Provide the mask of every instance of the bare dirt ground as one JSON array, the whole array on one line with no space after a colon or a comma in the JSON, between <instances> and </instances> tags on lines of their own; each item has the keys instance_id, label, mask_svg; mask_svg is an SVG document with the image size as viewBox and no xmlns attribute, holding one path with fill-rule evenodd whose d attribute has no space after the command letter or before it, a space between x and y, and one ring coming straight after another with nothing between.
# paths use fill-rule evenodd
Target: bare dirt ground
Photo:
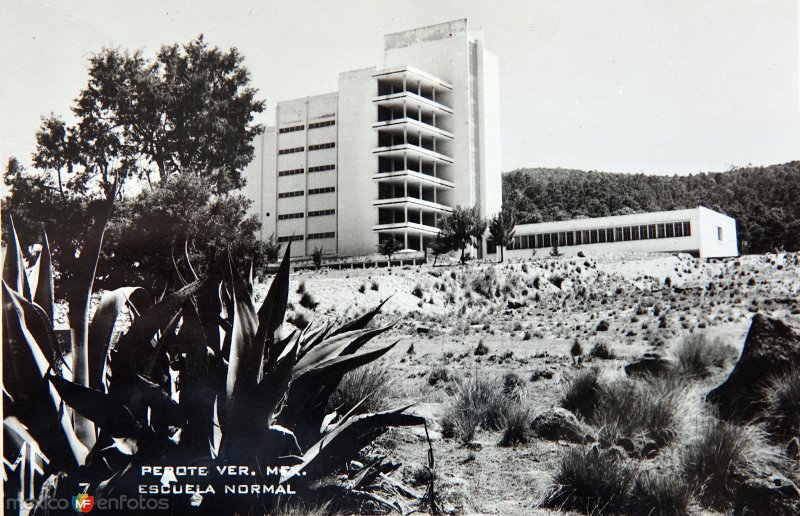
<instances>
[{"instance_id":1,"label":"bare dirt ground","mask_svg":"<svg viewBox=\"0 0 800 516\"><path fill-rule=\"evenodd\" d=\"M531 443L514 447L498 446L502 432L479 430L471 447L440 436L440 416L450 396L444 381L432 386L428 379L432 370L445 367L455 378L482 376L492 378L514 373L526 381L526 400L534 415L556 405L566 379L576 371L568 350L577 337L585 352L602 341L617 355L613 360L586 359L583 367L596 366L607 376L624 375L623 366L651 350L668 357L673 346L688 334L703 332L711 339L719 337L740 351L752 316L758 311L796 323L800 322L800 281L796 254L778 254L702 261L686 255L616 255L582 258L538 258L501 264L477 263L453 266L306 272L294 274L289 318L301 315L315 322L355 316L392 295L378 321L398 323L372 345L400 341L382 361L393 372L396 403L415 403L414 412L427 416L434 441L438 493L446 511L473 514L548 514L553 512L536 508L551 484L562 453L573 444L534 439ZM427 445L422 429L393 430L390 453L413 466L426 464ZM728 375L731 365L689 388L685 403L685 431L690 433L707 413L702 398ZM297 286L302 282L318 305L313 309L301 307ZM552 377L530 381L533 372L546 370ZM478 357L473 352L482 341L489 353ZM255 288L257 302L266 294L266 284Z\"/></svg>"}]
</instances>

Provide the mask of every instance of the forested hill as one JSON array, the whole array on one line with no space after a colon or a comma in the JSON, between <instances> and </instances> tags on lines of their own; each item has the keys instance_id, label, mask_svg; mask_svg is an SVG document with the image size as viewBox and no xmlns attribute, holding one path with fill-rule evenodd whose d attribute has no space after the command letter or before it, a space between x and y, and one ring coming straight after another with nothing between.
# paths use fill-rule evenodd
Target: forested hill
<instances>
[{"instance_id":1,"label":"forested hill","mask_svg":"<svg viewBox=\"0 0 800 516\"><path fill-rule=\"evenodd\" d=\"M760 253L782 248L793 251L800 250L800 160L789 163L764 167L737 168L726 172L704 173L686 176L663 176L542 168L520 169L505 173L503 177L503 204L516 210L518 223L527 223L688 208L704 206L736 218L741 252Z\"/></svg>"}]
</instances>

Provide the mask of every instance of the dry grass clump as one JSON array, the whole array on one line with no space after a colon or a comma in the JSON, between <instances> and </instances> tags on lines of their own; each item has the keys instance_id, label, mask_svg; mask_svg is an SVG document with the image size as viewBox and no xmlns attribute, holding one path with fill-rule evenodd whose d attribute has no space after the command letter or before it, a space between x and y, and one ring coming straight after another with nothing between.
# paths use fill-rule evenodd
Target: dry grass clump
<instances>
[{"instance_id":1,"label":"dry grass clump","mask_svg":"<svg viewBox=\"0 0 800 516\"><path fill-rule=\"evenodd\" d=\"M508 398L503 395L501 383L494 379L472 378L456 384L453 397L446 407L442 420L442 433L443 437L457 438L466 444L472 441L477 428L499 430L505 425L508 402Z\"/></svg>"},{"instance_id":2,"label":"dry grass clump","mask_svg":"<svg viewBox=\"0 0 800 516\"><path fill-rule=\"evenodd\" d=\"M448 368L439 366L431 370L428 374L427 381L429 385L434 386L450 382L452 379L450 372Z\"/></svg>"},{"instance_id":3,"label":"dry grass clump","mask_svg":"<svg viewBox=\"0 0 800 516\"><path fill-rule=\"evenodd\" d=\"M505 427L499 445L506 447L516 446L522 444L527 444L531 439L531 432L530 425L532 419L530 409L521 403L514 403L509 405L506 411L505 422Z\"/></svg>"},{"instance_id":4,"label":"dry grass clump","mask_svg":"<svg viewBox=\"0 0 800 516\"><path fill-rule=\"evenodd\" d=\"M620 513L624 511L632 492L636 473L629 463L616 454L609 451L594 448L587 452L578 448L570 448L562 458L555 479L556 486L541 504L545 507L584 512L588 514L599 514Z\"/></svg>"},{"instance_id":5,"label":"dry grass clump","mask_svg":"<svg viewBox=\"0 0 800 516\"><path fill-rule=\"evenodd\" d=\"M679 516L688 515L694 492L681 476L669 471L639 470L636 463L625 458L613 449L607 450L593 448L588 451L574 447L568 450L562 458L555 476L555 485L541 504L545 507L594 514L617 514Z\"/></svg>"},{"instance_id":6,"label":"dry grass clump","mask_svg":"<svg viewBox=\"0 0 800 516\"><path fill-rule=\"evenodd\" d=\"M714 368L722 368L736 358L736 349L718 338L710 342L704 333L687 335L673 350L676 361L676 369L682 375L694 378L704 378L710 375Z\"/></svg>"},{"instance_id":7,"label":"dry grass clump","mask_svg":"<svg viewBox=\"0 0 800 516\"><path fill-rule=\"evenodd\" d=\"M678 414L681 400L682 388L678 383L669 379L650 379L646 381L627 379L621 379L611 382L602 381L596 368L581 371L568 380L560 401L562 407L573 412L594 426L600 428L602 437L613 442L622 437L644 436L654 441L659 447L671 442L676 438L680 424Z\"/></svg>"},{"instance_id":8,"label":"dry grass clump","mask_svg":"<svg viewBox=\"0 0 800 516\"><path fill-rule=\"evenodd\" d=\"M489 350L488 345L487 347L482 339L481 339L478 344L475 350L474 351L474 355L478 356L482 356L488 354Z\"/></svg>"},{"instance_id":9,"label":"dry grass clump","mask_svg":"<svg viewBox=\"0 0 800 516\"><path fill-rule=\"evenodd\" d=\"M391 400L395 397L395 388L392 384L392 377L387 368L374 364L357 369L346 374L335 391L328 400L328 411L336 410L340 415L345 414L355 407L359 402L363 401L355 410L355 414L378 412L388 409L391 404Z\"/></svg>"},{"instance_id":10,"label":"dry grass clump","mask_svg":"<svg viewBox=\"0 0 800 516\"><path fill-rule=\"evenodd\" d=\"M680 463L687 480L698 492L700 501L703 506L721 511L729 510L734 502L737 487L746 479L760 476L765 472L785 469L785 460L767 444L765 433L753 426L740 426L722 421L716 421L699 429L699 436L684 447L680 456Z\"/></svg>"},{"instance_id":11,"label":"dry grass clump","mask_svg":"<svg viewBox=\"0 0 800 516\"><path fill-rule=\"evenodd\" d=\"M765 409L764 417L768 429L773 435L784 438L789 438L800 435L800 369L789 373L773 376L767 381L762 391Z\"/></svg>"},{"instance_id":12,"label":"dry grass clump","mask_svg":"<svg viewBox=\"0 0 800 516\"><path fill-rule=\"evenodd\" d=\"M607 344L605 341L598 341L592 348L589 353L590 357L594 358L607 360L616 358L616 355L613 351Z\"/></svg>"},{"instance_id":13,"label":"dry grass clump","mask_svg":"<svg viewBox=\"0 0 800 516\"><path fill-rule=\"evenodd\" d=\"M599 377L599 371L595 368L581 370L574 375L566 379L565 387L560 400L560 406L582 417L587 418L593 413L600 396L601 381Z\"/></svg>"}]
</instances>

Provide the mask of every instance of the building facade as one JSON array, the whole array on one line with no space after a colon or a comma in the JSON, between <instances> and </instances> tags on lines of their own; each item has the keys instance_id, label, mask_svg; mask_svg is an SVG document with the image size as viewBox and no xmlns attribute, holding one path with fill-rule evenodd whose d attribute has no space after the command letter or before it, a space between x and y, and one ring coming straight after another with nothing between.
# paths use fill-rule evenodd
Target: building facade
<instances>
[{"instance_id":1,"label":"building facade","mask_svg":"<svg viewBox=\"0 0 800 516\"><path fill-rule=\"evenodd\" d=\"M340 73L337 92L277 103L276 126L268 128L255 143L256 157L246 170L247 186L243 192L254 201L252 209L262 223L261 238L292 243L292 256L308 256L318 247L328 255L355 256L374 254L380 240L395 237L407 250L424 251L438 232L441 218L458 206L478 206L482 216L490 217L501 209L501 176L498 65L496 57L485 49L482 30L471 30L464 19L386 35L382 68L374 67Z\"/></svg>"},{"instance_id":2,"label":"building facade","mask_svg":"<svg viewBox=\"0 0 800 516\"><path fill-rule=\"evenodd\" d=\"M688 252L703 258L738 256L736 221L732 218L704 207L690 209L647 213L531 224L516 225L513 242L504 253L508 257L530 257L533 253L546 256L555 245L564 255L574 255L581 251L587 255L614 252ZM490 248L490 253L497 251Z\"/></svg>"}]
</instances>

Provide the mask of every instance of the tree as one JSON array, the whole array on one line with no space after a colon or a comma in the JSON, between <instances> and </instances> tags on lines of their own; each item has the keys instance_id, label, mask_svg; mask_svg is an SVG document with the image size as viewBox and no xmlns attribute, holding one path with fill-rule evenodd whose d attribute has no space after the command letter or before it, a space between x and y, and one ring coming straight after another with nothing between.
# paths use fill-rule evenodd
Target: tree
<instances>
[{"instance_id":1,"label":"tree","mask_svg":"<svg viewBox=\"0 0 800 516\"><path fill-rule=\"evenodd\" d=\"M116 180L121 187L129 177L164 184L172 174L193 174L209 178L216 192L226 192L244 185L241 172L255 154L251 141L264 130L262 125L253 123L254 115L263 111L264 101L254 99L257 91L249 86L249 74L242 64L242 57L235 48L226 51L207 45L202 35L186 45L163 45L153 60L145 59L140 51L130 52L106 48L90 58L88 85L80 92L72 109L76 124L69 126L55 114L45 118L38 133L34 163L39 169L52 171L56 177L60 194L83 193L99 188L107 194Z\"/></svg>"},{"instance_id":2,"label":"tree","mask_svg":"<svg viewBox=\"0 0 800 516\"><path fill-rule=\"evenodd\" d=\"M448 242L451 250L461 250L460 262L466 263L465 249L471 245L479 245L487 228L487 221L481 217L477 206L466 208L456 206L453 211L442 219L441 226L441 232L443 241Z\"/></svg>"},{"instance_id":3,"label":"tree","mask_svg":"<svg viewBox=\"0 0 800 516\"><path fill-rule=\"evenodd\" d=\"M403 244L393 236L390 236L378 244L377 249L378 253L387 257L390 263L394 254L403 249Z\"/></svg>"},{"instance_id":4,"label":"tree","mask_svg":"<svg viewBox=\"0 0 800 516\"><path fill-rule=\"evenodd\" d=\"M311 255L313 264L314 264L315 270L321 269L323 263L324 255L324 249L321 247L315 247L313 250Z\"/></svg>"},{"instance_id":5,"label":"tree","mask_svg":"<svg viewBox=\"0 0 800 516\"><path fill-rule=\"evenodd\" d=\"M500 262L504 262L504 248L512 242L514 237L516 221L514 213L509 209L504 208L492 218L489 224L489 229L490 237L493 241L500 251Z\"/></svg>"}]
</instances>

